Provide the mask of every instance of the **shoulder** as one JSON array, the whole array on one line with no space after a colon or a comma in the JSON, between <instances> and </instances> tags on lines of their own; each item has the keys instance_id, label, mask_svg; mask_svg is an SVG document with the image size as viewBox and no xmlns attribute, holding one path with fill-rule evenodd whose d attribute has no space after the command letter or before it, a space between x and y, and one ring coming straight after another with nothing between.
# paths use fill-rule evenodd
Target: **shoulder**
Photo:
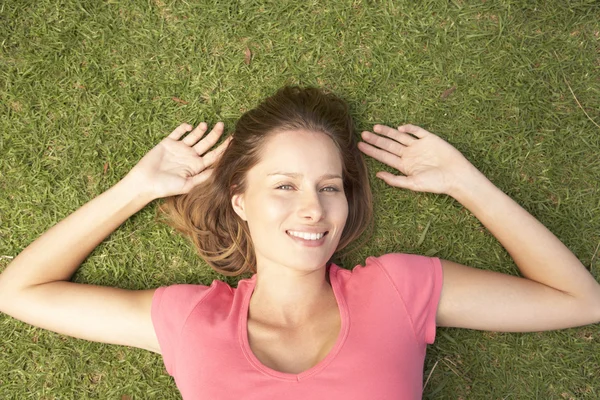
<instances>
[{"instance_id":1,"label":"shoulder","mask_svg":"<svg viewBox=\"0 0 600 400\"><path fill-rule=\"evenodd\" d=\"M441 262L439 258L430 257L416 254L398 253L388 253L380 256L370 256L366 258L365 265L357 265L352 269L353 273L375 273L378 271L383 271L387 274L413 274L437 272L441 272Z\"/></svg>"},{"instance_id":2,"label":"shoulder","mask_svg":"<svg viewBox=\"0 0 600 400\"><path fill-rule=\"evenodd\" d=\"M166 312L170 314L187 314L206 299L206 298L215 294L224 294L231 293L233 289L226 283L215 279L210 286L197 284L178 284L167 286L163 286L156 289L152 301L152 313L157 314L162 312Z\"/></svg>"},{"instance_id":3,"label":"shoulder","mask_svg":"<svg viewBox=\"0 0 600 400\"><path fill-rule=\"evenodd\" d=\"M439 258L425 256L413 254L395 253L391 253L376 257L367 257L365 270L372 267L380 271L401 301L410 318L417 340L432 344L435 337L435 318L443 284L442 266Z\"/></svg>"},{"instance_id":4,"label":"shoulder","mask_svg":"<svg viewBox=\"0 0 600 400\"><path fill-rule=\"evenodd\" d=\"M364 265L357 265L350 270L340 268L336 268L337 275L344 281L360 282L364 284L368 283L375 286L385 284L386 281L393 286L400 292L408 292L416 290L422 287L424 282L428 282L433 288L441 287L442 277L442 266L439 258L432 257L414 254L398 253L390 253L377 256L371 256L366 258Z\"/></svg>"},{"instance_id":5,"label":"shoulder","mask_svg":"<svg viewBox=\"0 0 600 400\"><path fill-rule=\"evenodd\" d=\"M414 254L398 253L389 253L375 257L368 257L361 272L373 275L383 275L396 289L400 293L413 293L417 291L426 291L427 289L435 291L441 288L442 280L442 267L440 259L438 258Z\"/></svg>"},{"instance_id":6,"label":"shoulder","mask_svg":"<svg viewBox=\"0 0 600 400\"><path fill-rule=\"evenodd\" d=\"M373 256L366 258L366 265L375 264L383 268L409 268L428 267L440 259L421 255L402 253L389 253L377 257Z\"/></svg>"},{"instance_id":7,"label":"shoulder","mask_svg":"<svg viewBox=\"0 0 600 400\"><path fill-rule=\"evenodd\" d=\"M214 281L210 286L197 284L176 284L157 288L154 295L155 301L159 302L168 297L174 301L185 300L190 300L203 297L214 287L218 286L217 281Z\"/></svg>"}]
</instances>

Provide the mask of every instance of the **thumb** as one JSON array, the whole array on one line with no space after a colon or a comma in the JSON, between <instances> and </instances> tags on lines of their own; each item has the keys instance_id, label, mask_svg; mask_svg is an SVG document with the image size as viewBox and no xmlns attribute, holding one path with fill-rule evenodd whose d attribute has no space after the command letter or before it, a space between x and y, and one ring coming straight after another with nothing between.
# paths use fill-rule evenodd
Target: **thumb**
<instances>
[{"instance_id":1,"label":"thumb","mask_svg":"<svg viewBox=\"0 0 600 400\"><path fill-rule=\"evenodd\" d=\"M214 170L212 168L208 168L193 177L187 178L186 182L182 190L182 194L186 194L190 192L193 188L203 183L209 179L212 174Z\"/></svg>"},{"instance_id":2,"label":"thumb","mask_svg":"<svg viewBox=\"0 0 600 400\"><path fill-rule=\"evenodd\" d=\"M399 176L383 171L381 171L376 174L376 176L386 182L388 185L405 189L414 190L414 182L412 177L404 176Z\"/></svg>"}]
</instances>

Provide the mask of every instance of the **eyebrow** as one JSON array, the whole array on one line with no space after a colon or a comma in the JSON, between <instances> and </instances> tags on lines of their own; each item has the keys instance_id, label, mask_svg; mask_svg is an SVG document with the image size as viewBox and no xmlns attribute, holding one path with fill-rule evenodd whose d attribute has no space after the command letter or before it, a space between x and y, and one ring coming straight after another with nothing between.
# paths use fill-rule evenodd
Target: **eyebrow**
<instances>
[{"instance_id":1,"label":"eyebrow","mask_svg":"<svg viewBox=\"0 0 600 400\"><path fill-rule=\"evenodd\" d=\"M298 178L302 176L303 175L298 173L280 172L276 172L266 175L268 176L281 175L286 176L297 179ZM337 174L325 174L321 176L320 176L318 180L329 179L337 178L342 180L342 176L341 176Z\"/></svg>"}]
</instances>

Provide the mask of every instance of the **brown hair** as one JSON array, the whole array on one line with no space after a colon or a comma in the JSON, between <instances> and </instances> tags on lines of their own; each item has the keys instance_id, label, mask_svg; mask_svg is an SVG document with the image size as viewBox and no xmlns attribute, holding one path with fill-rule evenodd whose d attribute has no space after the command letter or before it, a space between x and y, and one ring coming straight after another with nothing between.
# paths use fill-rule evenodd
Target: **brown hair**
<instances>
[{"instance_id":1,"label":"brown hair","mask_svg":"<svg viewBox=\"0 0 600 400\"><path fill-rule=\"evenodd\" d=\"M167 215L169 225L191 238L200 256L216 271L227 276L236 276L250 271L256 273L256 263L253 245L247 224L233 210L231 199L234 194L243 193L246 188L246 173L260 161L260 150L269 136L273 133L299 129L322 132L332 139L340 151L343 167L342 175L345 194L348 202L348 217L336 251L342 250L361 235L372 222L372 199L365 162L357 146L353 122L346 102L333 94L317 88L307 87L287 86L280 89L273 95L265 99L255 108L243 114L237 122L232 140L214 167L214 171L210 178L187 194L168 198L159 210Z\"/></svg>"}]
</instances>

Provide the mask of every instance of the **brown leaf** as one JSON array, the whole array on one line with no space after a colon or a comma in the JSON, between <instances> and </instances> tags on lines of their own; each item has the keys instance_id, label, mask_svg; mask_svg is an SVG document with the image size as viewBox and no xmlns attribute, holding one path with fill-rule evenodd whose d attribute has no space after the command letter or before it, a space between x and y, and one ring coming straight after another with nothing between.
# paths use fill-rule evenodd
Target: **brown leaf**
<instances>
[{"instance_id":1,"label":"brown leaf","mask_svg":"<svg viewBox=\"0 0 600 400\"><path fill-rule=\"evenodd\" d=\"M449 97L456 89L456 87L454 86L446 90L442 93L440 97L443 99L445 99Z\"/></svg>"},{"instance_id":2,"label":"brown leaf","mask_svg":"<svg viewBox=\"0 0 600 400\"><path fill-rule=\"evenodd\" d=\"M15 102L11 102L10 105L13 110L17 112L21 112L23 109L23 107L21 103L17 101L13 101Z\"/></svg>"},{"instance_id":3,"label":"brown leaf","mask_svg":"<svg viewBox=\"0 0 600 400\"><path fill-rule=\"evenodd\" d=\"M172 100L180 104L188 104L188 102L179 98L175 97L172 97Z\"/></svg>"},{"instance_id":4,"label":"brown leaf","mask_svg":"<svg viewBox=\"0 0 600 400\"><path fill-rule=\"evenodd\" d=\"M89 378L92 384L98 384L102 380L103 374L96 372L92 374L91 375Z\"/></svg>"},{"instance_id":5,"label":"brown leaf","mask_svg":"<svg viewBox=\"0 0 600 400\"><path fill-rule=\"evenodd\" d=\"M131 400L131 396L127 395L122 395L121 400Z\"/></svg>"},{"instance_id":6,"label":"brown leaf","mask_svg":"<svg viewBox=\"0 0 600 400\"><path fill-rule=\"evenodd\" d=\"M107 161L104 165L103 170L103 174L106 175L109 165L109 164Z\"/></svg>"},{"instance_id":7,"label":"brown leaf","mask_svg":"<svg viewBox=\"0 0 600 400\"><path fill-rule=\"evenodd\" d=\"M245 51L244 61L246 65L249 65L251 61L252 53L250 49L248 48L246 48Z\"/></svg>"}]
</instances>

